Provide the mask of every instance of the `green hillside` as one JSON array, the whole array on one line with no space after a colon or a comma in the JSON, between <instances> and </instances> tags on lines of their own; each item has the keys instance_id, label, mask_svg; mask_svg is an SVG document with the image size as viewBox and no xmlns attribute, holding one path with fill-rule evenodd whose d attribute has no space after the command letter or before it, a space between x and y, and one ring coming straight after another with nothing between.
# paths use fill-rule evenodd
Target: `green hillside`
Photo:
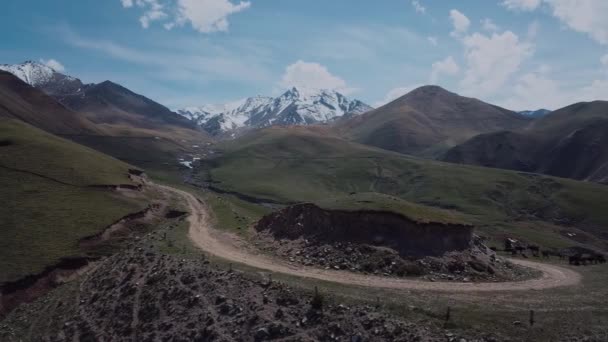
<instances>
[{"instance_id":1,"label":"green hillside","mask_svg":"<svg viewBox=\"0 0 608 342\"><path fill-rule=\"evenodd\" d=\"M145 205L139 200L126 198L112 192L87 187L92 185L129 184L128 171L129 165L90 149L57 137L17 120L0 119L0 185L2 192L0 199L0 283L19 279L26 275L41 272L45 267L58 262L62 257L82 255L77 243L81 238L95 234L121 217L142 209Z\"/></svg>"},{"instance_id":2,"label":"green hillside","mask_svg":"<svg viewBox=\"0 0 608 342\"><path fill-rule=\"evenodd\" d=\"M540 221L576 227L587 231L599 238L608 238L604 228L608 223L608 205L601 198L608 198L608 188L588 183L531 174L469 166L464 166L414 158L365 146L318 134L314 130L301 128L270 128L225 144L221 156L203 164L200 177L205 178L216 188L253 197L286 203L308 201L317 202L354 193L381 193L423 205L451 210L460 213L470 222L491 231L495 225L519 226L519 222Z\"/></svg>"}]
</instances>

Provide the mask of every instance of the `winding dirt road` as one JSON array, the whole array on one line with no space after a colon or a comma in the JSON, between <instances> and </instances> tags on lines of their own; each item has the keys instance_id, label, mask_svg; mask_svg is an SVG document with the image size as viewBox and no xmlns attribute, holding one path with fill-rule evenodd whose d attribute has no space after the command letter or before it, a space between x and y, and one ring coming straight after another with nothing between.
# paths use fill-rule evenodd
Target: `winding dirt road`
<instances>
[{"instance_id":1,"label":"winding dirt road","mask_svg":"<svg viewBox=\"0 0 608 342\"><path fill-rule=\"evenodd\" d=\"M189 223L190 221L189 235L190 239L205 252L232 262L243 264L260 269L300 277L309 278L344 284L378 288L450 292L493 291L509 291L536 290L575 285L581 281L581 275L574 271L563 267L515 259L509 260L516 264L536 269L543 272L542 277L535 279L515 282L481 283L436 282L362 275L341 271L326 270L317 268L291 265L268 256L253 252L246 248L241 248L223 238L222 233L212 229L207 209L204 204L188 192L164 186L159 186L160 188L173 193L183 198L190 208Z\"/></svg>"}]
</instances>

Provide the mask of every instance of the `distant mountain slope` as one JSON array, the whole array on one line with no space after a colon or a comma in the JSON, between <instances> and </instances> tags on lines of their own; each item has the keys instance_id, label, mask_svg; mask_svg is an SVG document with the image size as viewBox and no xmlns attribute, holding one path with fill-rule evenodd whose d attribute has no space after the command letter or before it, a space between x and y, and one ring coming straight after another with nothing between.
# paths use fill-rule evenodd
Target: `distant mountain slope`
<instances>
[{"instance_id":1,"label":"distant mountain slope","mask_svg":"<svg viewBox=\"0 0 608 342\"><path fill-rule=\"evenodd\" d=\"M550 113L551 113L551 111L546 109L541 109L537 110L529 110L517 112L520 114L528 117L535 118L540 118Z\"/></svg>"},{"instance_id":2,"label":"distant mountain slope","mask_svg":"<svg viewBox=\"0 0 608 342\"><path fill-rule=\"evenodd\" d=\"M245 99L224 105L210 105L186 108L177 112L194 121L207 131L213 134L219 134L241 129L266 127L272 125L304 125L330 122L338 118L361 114L372 109L369 105L357 100L350 100L340 93L330 90L317 90L303 89L294 87L277 98L259 96Z\"/></svg>"},{"instance_id":3,"label":"distant mountain slope","mask_svg":"<svg viewBox=\"0 0 608 342\"><path fill-rule=\"evenodd\" d=\"M437 156L443 151L478 134L508 129L520 128L528 124L530 119L511 111L475 99L463 97L436 86L423 86L384 106L357 117L340 122L337 126L337 130L342 134L358 142L398 152L424 156Z\"/></svg>"},{"instance_id":4,"label":"distant mountain slope","mask_svg":"<svg viewBox=\"0 0 608 342\"><path fill-rule=\"evenodd\" d=\"M165 107L120 85L107 81L97 84L83 84L79 79L62 74L43 64L30 61L21 64L9 65L0 65L0 69L8 71L32 86L43 91L71 110L85 114L94 123L111 125L128 126L134 129L164 129L168 125L192 130L196 130L196 125Z\"/></svg>"},{"instance_id":5,"label":"distant mountain slope","mask_svg":"<svg viewBox=\"0 0 608 342\"><path fill-rule=\"evenodd\" d=\"M501 240L506 232L538 237L538 222L543 221L556 225L575 226L608 241L607 216L608 204L602 197L608 195L608 186L503 170L457 165L413 157L351 142L331 136L314 126L310 127L295 126L291 127L272 127L249 132L237 139L224 142L217 146L220 152L215 159L201 161L201 167L196 169L198 177L216 190L238 194L261 201L272 201L286 203L315 202L362 193L380 193L428 206L452 210L462 214L482 232ZM557 227L554 233L548 230L544 233L560 240L564 240ZM574 241L563 241L566 246Z\"/></svg>"},{"instance_id":6,"label":"distant mountain slope","mask_svg":"<svg viewBox=\"0 0 608 342\"><path fill-rule=\"evenodd\" d=\"M23 63L12 65L4 64L0 64L0 70L3 70L12 73L23 81L42 90L49 95L78 93L84 85L79 79L59 73L47 65L32 61L27 61Z\"/></svg>"},{"instance_id":7,"label":"distant mountain slope","mask_svg":"<svg viewBox=\"0 0 608 342\"><path fill-rule=\"evenodd\" d=\"M0 71L0 117L16 118L49 132L57 134L98 134L99 130L97 127L82 116L66 108L55 100L40 90L32 87L21 80L12 74L4 71Z\"/></svg>"},{"instance_id":8,"label":"distant mountain slope","mask_svg":"<svg viewBox=\"0 0 608 342\"><path fill-rule=\"evenodd\" d=\"M190 129L195 129L195 125L190 121L171 111L167 108L141 95L135 93L124 87L109 81L101 82L103 83L87 85L80 92L73 94L56 95L57 99L69 108L86 114L93 122L108 124L126 124L138 128L154 129L164 125L170 125Z\"/></svg>"},{"instance_id":9,"label":"distant mountain slope","mask_svg":"<svg viewBox=\"0 0 608 342\"><path fill-rule=\"evenodd\" d=\"M156 168L160 165L177 165L178 158L194 152L192 148L210 140L209 136L191 121L171 111L158 103L117 84L108 81L97 84L83 84L78 79L61 74L46 66L35 62L27 62L22 64L2 67L11 71L15 76L0 70L4 84L11 84L10 89L18 89L16 97L15 91L5 96L4 106L10 106L10 117L16 117L35 126L93 148L120 159L139 166ZM31 83L26 84L17 77ZM0 106L0 117L4 114Z\"/></svg>"},{"instance_id":10,"label":"distant mountain slope","mask_svg":"<svg viewBox=\"0 0 608 342\"><path fill-rule=\"evenodd\" d=\"M525 171L544 173L557 176L608 183L608 102L601 101L586 103L579 103L555 111L531 123L525 130L496 133L478 136L448 151L443 158L445 161Z\"/></svg>"}]
</instances>

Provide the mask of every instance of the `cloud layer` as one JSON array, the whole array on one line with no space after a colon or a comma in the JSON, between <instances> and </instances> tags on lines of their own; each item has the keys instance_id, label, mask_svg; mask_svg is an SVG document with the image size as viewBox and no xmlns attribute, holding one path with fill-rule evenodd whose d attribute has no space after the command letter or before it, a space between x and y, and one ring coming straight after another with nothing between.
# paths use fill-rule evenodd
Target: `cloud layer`
<instances>
[{"instance_id":1,"label":"cloud layer","mask_svg":"<svg viewBox=\"0 0 608 342\"><path fill-rule=\"evenodd\" d=\"M229 27L228 17L233 14L240 12L249 8L252 4L247 1L242 1L238 3L233 3L229 0L120 0L123 7L128 8L137 7L144 11L139 20L143 28L148 28L152 22L159 21L164 21L163 27L168 30L178 27L189 25L194 29L202 33L208 33L222 31L227 31Z\"/></svg>"},{"instance_id":2,"label":"cloud layer","mask_svg":"<svg viewBox=\"0 0 608 342\"><path fill-rule=\"evenodd\" d=\"M285 71L279 84L283 88L289 88L294 87L308 89L326 89L335 90L345 94L351 93L354 89L347 87L346 81L341 78L330 73L326 67L318 63L305 62L305 61L300 60L286 67Z\"/></svg>"}]
</instances>

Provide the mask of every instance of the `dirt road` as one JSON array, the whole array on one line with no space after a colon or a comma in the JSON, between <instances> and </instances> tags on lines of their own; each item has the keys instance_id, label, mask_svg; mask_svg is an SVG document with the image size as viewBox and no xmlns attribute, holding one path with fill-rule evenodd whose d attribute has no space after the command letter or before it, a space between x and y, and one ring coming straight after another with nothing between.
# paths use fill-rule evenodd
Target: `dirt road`
<instances>
[{"instance_id":1,"label":"dirt road","mask_svg":"<svg viewBox=\"0 0 608 342\"><path fill-rule=\"evenodd\" d=\"M166 186L158 186L163 189L174 193L183 198L189 206L191 214L189 218L190 225L189 236L194 243L203 250L208 253L235 263L239 263L264 270L293 276L309 278L338 283L378 288L417 290L426 290L448 292L536 290L575 285L580 282L581 276L575 271L562 267L534 262L514 259L510 262L542 271L543 275L541 278L517 282L483 283L432 282L416 280L369 276L341 271L327 270L290 264L252 251L244 246L239 247L224 237L221 232L212 229L207 209L203 203L189 193Z\"/></svg>"}]
</instances>

